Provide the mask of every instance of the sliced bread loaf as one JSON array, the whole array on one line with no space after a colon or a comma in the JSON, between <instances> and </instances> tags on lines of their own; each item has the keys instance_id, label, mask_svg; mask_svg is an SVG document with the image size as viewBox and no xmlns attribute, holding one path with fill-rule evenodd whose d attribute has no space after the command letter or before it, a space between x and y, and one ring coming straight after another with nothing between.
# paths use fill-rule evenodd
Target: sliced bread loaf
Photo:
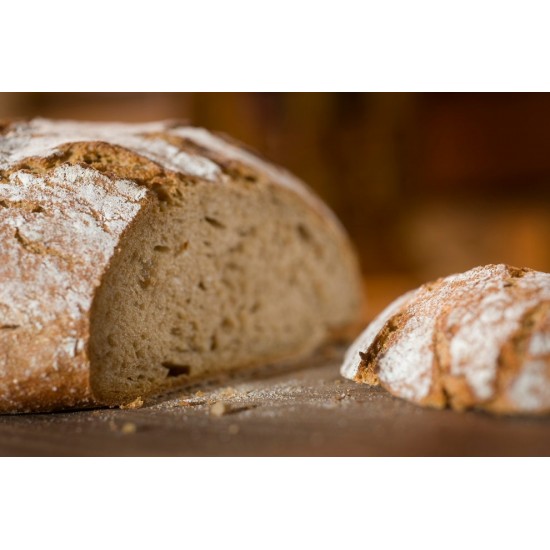
<instances>
[{"instance_id":1,"label":"sliced bread loaf","mask_svg":"<svg viewBox=\"0 0 550 550\"><path fill-rule=\"evenodd\" d=\"M37 119L3 124L0 133L0 412L41 411L98 405L118 405L217 373L302 356L334 336L348 332L358 319L362 295L358 265L348 239L332 213L299 180L231 142L200 129L175 123L125 124L78 123Z\"/></svg>"}]
</instances>

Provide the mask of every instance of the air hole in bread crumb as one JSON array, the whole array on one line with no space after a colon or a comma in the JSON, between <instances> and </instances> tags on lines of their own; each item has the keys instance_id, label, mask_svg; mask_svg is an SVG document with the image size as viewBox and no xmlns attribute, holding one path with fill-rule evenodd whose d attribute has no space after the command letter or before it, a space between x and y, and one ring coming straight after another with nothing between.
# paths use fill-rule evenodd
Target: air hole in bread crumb
<instances>
[{"instance_id":1,"label":"air hole in bread crumb","mask_svg":"<svg viewBox=\"0 0 550 550\"><path fill-rule=\"evenodd\" d=\"M209 345L209 349L210 351L214 351L218 349L218 340L216 335L213 335L210 339Z\"/></svg>"},{"instance_id":2,"label":"air hole in bread crumb","mask_svg":"<svg viewBox=\"0 0 550 550\"><path fill-rule=\"evenodd\" d=\"M170 248L166 246L160 245L158 245L154 247L154 250L158 252L169 252L170 250Z\"/></svg>"},{"instance_id":3,"label":"air hole in bread crumb","mask_svg":"<svg viewBox=\"0 0 550 550\"><path fill-rule=\"evenodd\" d=\"M167 376L170 377L175 377L179 376L188 375L191 373L191 367L188 365L182 365L171 362L163 362L162 365L168 371Z\"/></svg>"},{"instance_id":4,"label":"air hole in bread crumb","mask_svg":"<svg viewBox=\"0 0 550 550\"><path fill-rule=\"evenodd\" d=\"M177 256L181 254L186 251L189 245L189 244L187 241L183 243L176 249L175 255Z\"/></svg>"},{"instance_id":5,"label":"air hole in bread crumb","mask_svg":"<svg viewBox=\"0 0 550 550\"><path fill-rule=\"evenodd\" d=\"M204 220L212 226L217 228L224 229L226 228L226 226L218 220L214 218L206 216L205 216Z\"/></svg>"},{"instance_id":6,"label":"air hole in bread crumb","mask_svg":"<svg viewBox=\"0 0 550 550\"><path fill-rule=\"evenodd\" d=\"M311 242L312 238L310 231L302 224L298 224L297 227L297 231L301 239L307 242Z\"/></svg>"},{"instance_id":7,"label":"air hole in bread crumb","mask_svg":"<svg viewBox=\"0 0 550 550\"><path fill-rule=\"evenodd\" d=\"M222 321L221 326L224 329L230 329L234 327L234 323L230 318L226 317L224 317Z\"/></svg>"}]
</instances>

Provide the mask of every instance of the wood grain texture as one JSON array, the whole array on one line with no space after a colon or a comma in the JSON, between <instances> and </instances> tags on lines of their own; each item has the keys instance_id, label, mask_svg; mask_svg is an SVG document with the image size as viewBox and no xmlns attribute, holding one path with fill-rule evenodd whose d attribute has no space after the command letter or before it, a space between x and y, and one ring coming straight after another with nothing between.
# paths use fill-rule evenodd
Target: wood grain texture
<instances>
[{"instance_id":1,"label":"wood grain texture","mask_svg":"<svg viewBox=\"0 0 550 550\"><path fill-rule=\"evenodd\" d=\"M188 456L330 456L355 455L366 456L525 455L550 455L550 418L499 418L476 412L461 414L446 410L442 411L423 409L392 397L382 389L372 389L341 379L338 373L340 358L339 353L333 358L313 361L298 368L266 372L261 379L235 379L182 391L162 400L146 403L139 409L108 409L51 414L8 416L0 416L0 456L22 455L161 456L183 455Z\"/></svg>"}]
</instances>

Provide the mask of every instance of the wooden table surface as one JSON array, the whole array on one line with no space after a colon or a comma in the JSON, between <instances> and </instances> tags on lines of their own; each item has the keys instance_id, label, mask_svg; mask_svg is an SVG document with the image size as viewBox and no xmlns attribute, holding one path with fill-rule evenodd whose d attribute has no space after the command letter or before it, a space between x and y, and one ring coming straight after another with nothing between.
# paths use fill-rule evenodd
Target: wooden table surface
<instances>
[{"instance_id":1,"label":"wooden table surface","mask_svg":"<svg viewBox=\"0 0 550 550\"><path fill-rule=\"evenodd\" d=\"M381 389L372 389L341 379L338 372L341 350L336 350L331 358L318 359L296 367L266 371L261 378L234 379L184 390L136 409L108 409L51 414L7 416L0 417L0 455L250 455L353 455L370 456L421 455L550 455L550 418L500 418L474 412L460 414L448 410L440 411L423 409L392 397Z\"/></svg>"}]
</instances>

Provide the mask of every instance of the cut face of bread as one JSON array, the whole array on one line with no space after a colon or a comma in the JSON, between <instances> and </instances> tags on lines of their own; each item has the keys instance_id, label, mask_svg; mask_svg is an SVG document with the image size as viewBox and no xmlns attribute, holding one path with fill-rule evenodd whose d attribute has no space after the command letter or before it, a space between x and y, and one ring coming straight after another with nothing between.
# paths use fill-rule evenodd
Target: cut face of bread
<instances>
[{"instance_id":1,"label":"cut face of bread","mask_svg":"<svg viewBox=\"0 0 550 550\"><path fill-rule=\"evenodd\" d=\"M123 238L120 252L106 276L94 302L90 347L92 390L101 400L115 403L129 397L148 394L160 385L203 376L220 371L261 364L310 352L324 339L331 328L345 324L356 305L339 299L355 283L349 276L349 267L339 261L340 252L336 243L327 243L323 237L323 220L302 207L287 190L255 184L248 187L229 183L221 187L200 183L182 192L183 199L150 207Z\"/></svg>"},{"instance_id":2,"label":"cut face of bread","mask_svg":"<svg viewBox=\"0 0 550 550\"><path fill-rule=\"evenodd\" d=\"M12 412L98 405L117 405L215 374L303 356L328 340L353 330L360 314L362 298L359 270L347 237L332 214L299 181L248 152L205 131L169 123L134 126L35 121L7 125L0 139L0 233L5 245L0 252L0 410Z\"/></svg>"},{"instance_id":3,"label":"cut face of bread","mask_svg":"<svg viewBox=\"0 0 550 550\"><path fill-rule=\"evenodd\" d=\"M342 368L342 376L371 385L380 384L395 395L422 405L438 407L450 406L456 409L479 408L498 413L550 413L550 274L502 265L488 265L429 283L399 298L375 319L349 350Z\"/></svg>"}]
</instances>

